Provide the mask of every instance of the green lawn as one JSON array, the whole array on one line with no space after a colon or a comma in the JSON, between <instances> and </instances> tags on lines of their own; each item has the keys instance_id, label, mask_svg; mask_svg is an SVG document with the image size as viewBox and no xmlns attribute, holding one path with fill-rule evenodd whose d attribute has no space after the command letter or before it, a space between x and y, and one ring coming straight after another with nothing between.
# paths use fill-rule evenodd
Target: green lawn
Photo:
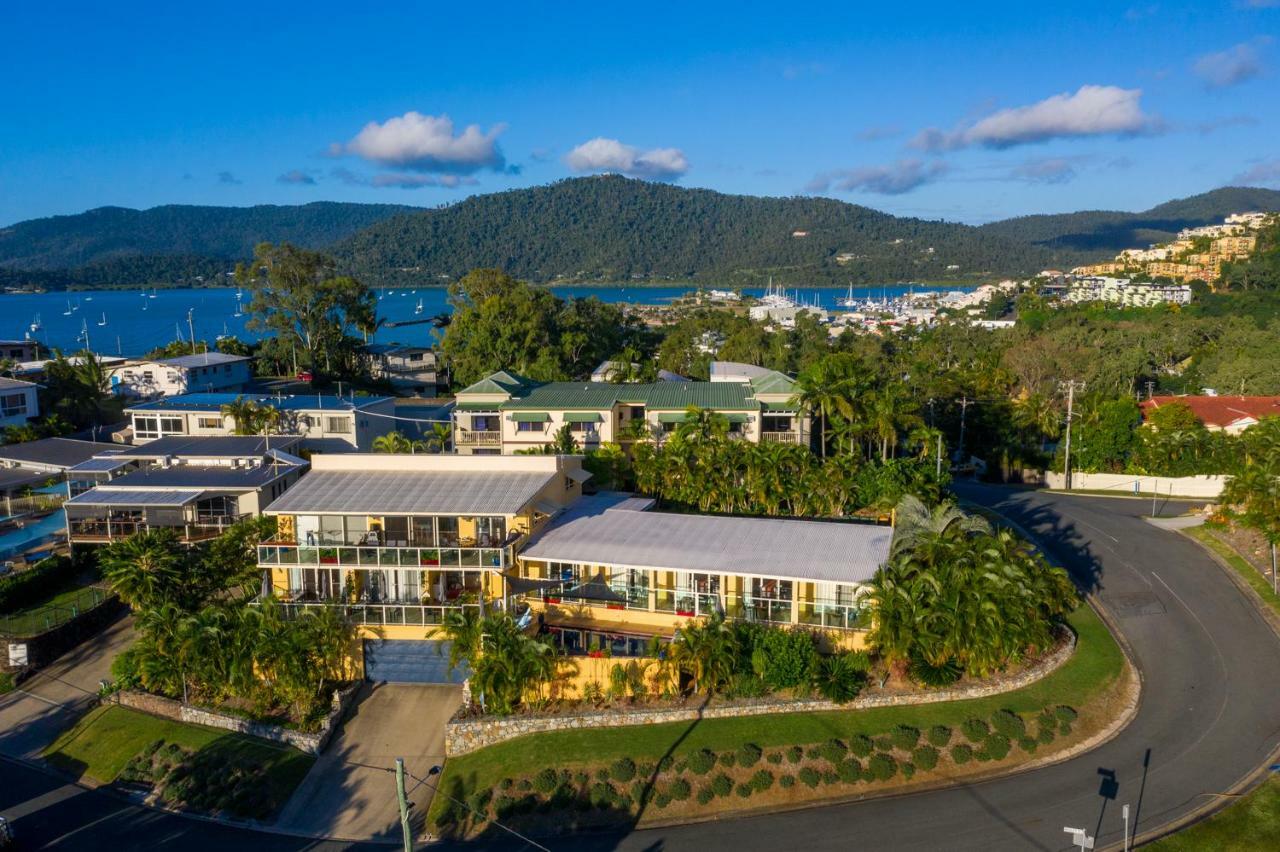
<instances>
[{"instance_id":1,"label":"green lawn","mask_svg":"<svg viewBox=\"0 0 1280 852\"><path fill-rule=\"evenodd\" d=\"M68 771L104 783L114 782L127 764L150 743L159 740L195 751L197 758L220 762L225 758L246 758L267 770L267 788L261 791L263 797L277 807L282 806L314 761L313 757L292 748L217 729L163 719L124 707L107 705L93 709L47 748L44 755L51 764Z\"/></svg>"},{"instance_id":2,"label":"green lawn","mask_svg":"<svg viewBox=\"0 0 1280 852\"><path fill-rule=\"evenodd\" d=\"M958 726L971 717L987 717L1000 708L1028 714L1059 703L1081 708L1121 675L1125 658L1104 624L1092 609L1083 605L1068 619L1080 638L1076 654L1055 673L1021 690L981 699L892 708L771 715L704 720L691 727L687 722L627 728L548 732L521 737L448 760L440 785L447 790L455 779L469 790L492 787L519 767L559 767L604 763L627 755L638 762L658 760L673 748L676 757L704 748L723 752L750 741L764 748L822 743L834 737L846 738L854 734L882 735L898 724L910 724L922 730L934 725ZM444 797L436 797L432 810L433 819L444 806Z\"/></svg>"},{"instance_id":3,"label":"green lawn","mask_svg":"<svg viewBox=\"0 0 1280 852\"><path fill-rule=\"evenodd\" d=\"M36 635L66 622L105 600L106 592L94 587L75 586L58 593L37 605L14 613L0 616L0 633L16 636Z\"/></svg>"},{"instance_id":4,"label":"green lawn","mask_svg":"<svg viewBox=\"0 0 1280 852\"><path fill-rule=\"evenodd\" d=\"M1272 583L1266 578L1230 546L1213 535L1211 531L1202 526L1182 530L1184 533L1202 543L1225 561L1258 595L1265 603L1280 614L1280 598L1273 592Z\"/></svg>"},{"instance_id":5,"label":"green lawn","mask_svg":"<svg viewBox=\"0 0 1280 852\"><path fill-rule=\"evenodd\" d=\"M1257 850L1280 848L1280 778L1272 776L1253 792L1236 803L1205 821L1194 826L1143 848L1160 852L1199 852L1204 849L1219 852L1250 852Z\"/></svg>"}]
</instances>

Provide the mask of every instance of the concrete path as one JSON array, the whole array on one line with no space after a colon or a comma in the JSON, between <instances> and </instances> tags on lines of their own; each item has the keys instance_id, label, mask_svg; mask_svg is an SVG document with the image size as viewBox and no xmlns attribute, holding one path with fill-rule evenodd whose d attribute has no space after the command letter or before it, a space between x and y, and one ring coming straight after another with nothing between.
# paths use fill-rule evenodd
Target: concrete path
<instances>
[{"instance_id":1,"label":"concrete path","mask_svg":"<svg viewBox=\"0 0 1280 852\"><path fill-rule=\"evenodd\" d=\"M461 686L451 685L365 684L343 727L311 769L282 812L275 825L282 830L354 840L399 838L400 828L394 773L395 757L404 757L407 773L425 779L430 767L444 762L444 724L462 703ZM406 781L415 835L422 831L433 788L410 777Z\"/></svg>"},{"instance_id":2,"label":"concrete path","mask_svg":"<svg viewBox=\"0 0 1280 852\"><path fill-rule=\"evenodd\" d=\"M22 683L17 690L0 697L0 754L27 759L38 758L42 750L95 702L101 680L110 679L110 666L115 657L131 644L135 636L132 616L126 615L111 624L101 633L88 639Z\"/></svg>"}]
</instances>

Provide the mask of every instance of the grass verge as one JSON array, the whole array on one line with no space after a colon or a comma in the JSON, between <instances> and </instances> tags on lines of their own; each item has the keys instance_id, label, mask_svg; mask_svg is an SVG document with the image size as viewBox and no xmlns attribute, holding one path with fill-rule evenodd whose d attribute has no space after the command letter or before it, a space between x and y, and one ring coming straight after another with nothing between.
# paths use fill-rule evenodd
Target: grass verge
<instances>
[{"instance_id":1,"label":"grass verge","mask_svg":"<svg viewBox=\"0 0 1280 852\"><path fill-rule=\"evenodd\" d=\"M63 590L34 605L10 614L0 615L0 632L15 636L34 636L57 627L100 604L108 597L107 593L97 587L77 585Z\"/></svg>"},{"instance_id":2,"label":"grass verge","mask_svg":"<svg viewBox=\"0 0 1280 852\"><path fill-rule=\"evenodd\" d=\"M1183 529L1183 533L1196 540L1214 552L1252 588L1263 602L1280 615L1280 597L1273 592L1272 584L1264 577L1242 556L1231 546L1214 535L1212 530L1202 526Z\"/></svg>"},{"instance_id":3,"label":"grass verge","mask_svg":"<svg viewBox=\"0 0 1280 852\"><path fill-rule=\"evenodd\" d=\"M216 729L164 719L127 708L107 705L93 709L54 741L43 754L50 764L81 777L87 777L101 783L115 783L135 759L158 742L191 753L187 760L198 783L222 783L244 765L261 769L254 779L254 799L250 810L227 808L243 814L256 816L273 813L284 804L314 762L314 758L295 749Z\"/></svg>"},{"instance_id":4,"label":"grass verge","mask_svg":"<svg viewBox=\"0 0 1280 852\"><path fill-rule=\"evenodd\" d=\"M637 762L656 762L669 753L676 760L700 750L727 751L749 742L763 748L805 746L857 735L879 736L901 724L924 730L937 725L957 728L970 718L987 717L1001 709L1033 714L1048 706L1066 704L1081 709L1081 737L1086 728L1101 729L1113 710L1096 706L1119 682L1125 666L1124 656L1104 623L1090 607L1081 605L1068 619L1078 636L1077 649L1069 661L1049 676L1020 690L984 698L910 706L704 720L692 725L685 722L660 725L550 732L525 736L448 760L440 787L472 791L495 787L517 767L576 768L601 765L625 757ZM429 819L433 825L446 808L445 797L436 796Z\"/></svg>"},{"instance_id":5,"label":"grass verge","mask_svg":"<svg viewBox=\"0 0 1280 852\"><path fill-rule=\"evenodd\" d=\"M1189 852L1203 850L1216 850L1220 852L1251 852L1255 850L1280 848L1280 778L1272 776L1254 791L1236 803L1206 820L1187 829L1143 847L1154 852Z\"/></svg>"}]
</instances>

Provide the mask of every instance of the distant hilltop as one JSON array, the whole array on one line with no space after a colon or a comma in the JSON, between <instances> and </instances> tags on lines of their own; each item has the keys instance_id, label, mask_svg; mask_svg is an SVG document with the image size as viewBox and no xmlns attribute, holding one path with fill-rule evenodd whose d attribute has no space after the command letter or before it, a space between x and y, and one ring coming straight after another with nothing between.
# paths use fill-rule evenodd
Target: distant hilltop
<instances>
[{"instance_id":1,"label":"distant hilltop","mask_svg":"<svg viewBox=\"0 0 1280 852\"><path fill-rule=\"evenodd\" d=\"M1221 279L1224 264L1247 258L1258 245L1258 231L1276 222L1279 214L1260 212L1229 214L1220 224L1183 228L1171 242L1151 245L1144 249L1134 248L1123 249L1112 261L1080 266L1073 269L1073 274L1083 276L1114 275L1144 276L1185 282L1200 280L1211 284Z\"/></svg>"},{"instance_id":2,"label":"distant hilltop","mask_svg":"<svg viewBox=\"0 0 1280 852\"><path fill-rule=\"evenodd\" d=\"M696 282L722 286L764 285L770 278L787 287L920 281L968 283L1104 261L1122 249L1174 240L1180 230L1209 225L1238 210L1280 211L1280 191L1231 187L1167 203L1141 213L1102 211L1012 219L978 227L897 216L823 197L768 198L727 194L607 175L564 180L549 185L476 196L439 208L329 203L241 208L166 206L143 211L109 208L19 223L0 230L0 285L57 287L163 283L185 285L219 280L260 241L286 241L331 252L344 269L374 284L444 284L477 267L500 267L525 280L547 283L613 282L628 283Z\"/></svg>"}]
</instances>

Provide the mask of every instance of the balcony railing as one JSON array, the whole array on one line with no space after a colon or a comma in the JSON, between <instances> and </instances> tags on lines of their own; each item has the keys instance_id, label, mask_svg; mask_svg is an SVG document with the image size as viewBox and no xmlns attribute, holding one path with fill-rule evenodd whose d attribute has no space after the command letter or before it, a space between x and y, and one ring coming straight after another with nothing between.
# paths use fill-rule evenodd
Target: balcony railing
<instances>
[{"instance_id":1,"label":"balcony railing","mask_svg":"<svg viewBox=\"0 0 1280 852\"><path fill-rule=\"evenodd\" d=\"M365 625L395 625L428 626L442 624L447 613L469 610L479 613L482 609L479 604L464 604L447 606L406 603L350 603L339 601L286 601L280 603L287 614L294 615L313 609L336 607L353 623Z\"/></svg>"},{"instance_id":2,"label":"balcony railing","mask_svg":"<svg viewBox=\"0 0 1280 852\"><path fill-rule=\"evenodd\" d=\"M501 431L489 431L458 430L453 438L458 446L501 446Z\"/></svg>"},{"instance_id":3,"label":"balcony railing","mask_svg":"<svg viewBox=\"0 0 1280 852\"><path fill-rule=\"evenodd\" d=\"M202 541L219 536L236 523L249 517L249 513L231 516L202 516L195 521L170 524L152 523L139 519L68 519L68 528L71 539L83 542L107 542L131 536L137 533L150 530L171 529L177 530L182 541L189 542Z\"/></svg>"},{"instance_id":4,"label":"balcony railing","mask_svg":"<svg viewBox=\"0 0 1280 852\"><path fill-rule=\"evenodd\" d=\"M381 567L394 568L414 567L425 568L482 568L501 569L506 565L505 548L452 548L316 546L267 543L258 546L258 563L264 566L293 566L316 567L341 566L375 568Z\"/></svg>"},{"instance_id":5,"label":"balcony railing","mask_svg":"<svg viewBox=\"0 0 1280 852\"><path fill-rule=\"evenodd\" d=\"M788 431L765 431L761 433L761 438L763 442L783 443L793 444L798 442L799 438L796 432Z\"/></svg>"}]
</instances>

